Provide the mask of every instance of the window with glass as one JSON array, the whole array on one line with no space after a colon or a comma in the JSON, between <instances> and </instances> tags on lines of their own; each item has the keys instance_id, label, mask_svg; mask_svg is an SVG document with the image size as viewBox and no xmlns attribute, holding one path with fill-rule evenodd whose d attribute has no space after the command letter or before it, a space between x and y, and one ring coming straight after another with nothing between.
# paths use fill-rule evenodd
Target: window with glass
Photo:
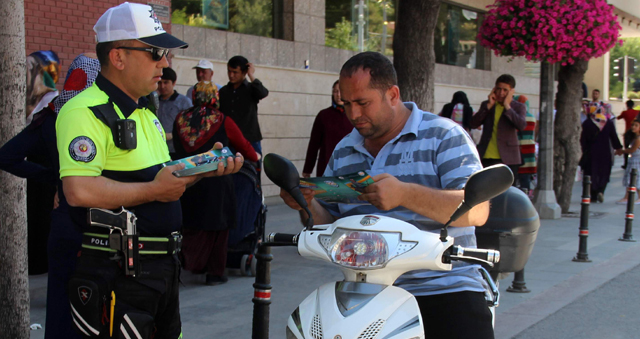
<instances>
[{"instance_id":1,"label":"window with glass","mask_svg":"<svg viewBox=\"0 0 640 339\"><path fill-rule=\"evenodd\" d=\"M377 51L389 55L393 55L392 42L395 26L397 2L393 0L326 0L326 18L325 37L326 45L335 48L358 51ZM452 65L469 68L487 69L488 56L483 47L479 45L477 38L478 31L483 17L479 12L443 1L440 6L440 10L434 34L434 46L437 63Z\"/></svg>"},{"instance_id":2,"label":"window with glass","mask_svg":"<svg viewBox=\"0 0 640 339\"><path fill-rule=\"evenodd\" d=\"M478 42L477 37L482 18L482 14L475 11L451 4L443 2L440 7L437 23L434 34L434 46L437 63L459 66L469 68L474 68L485 69L484 60L485 56L484 49Z\"/></svg>"},{"instance_id":3,"label":"window with glass","mask_svg":"<svg viewBox=\"0 0 640 339\"><path fill-rule=\"evenodd\" d=\"M282 0L172 0L172 23L191 26L204 27L246 34L276 38L282 38Z\"/></svg>"},{"instance_id":4,"label":"window with glass","mask_svg":"<svg viewBox=\"0 0 640 339\"><path fill-rule=\"evenodd\" d=\"M326 0L325 33L325 45L331 47L342 49L358 51L376 51L388 55L392 55L392 42L395 24L395 14L396 2L392 0Z\"/></svg>"}]
</instances>

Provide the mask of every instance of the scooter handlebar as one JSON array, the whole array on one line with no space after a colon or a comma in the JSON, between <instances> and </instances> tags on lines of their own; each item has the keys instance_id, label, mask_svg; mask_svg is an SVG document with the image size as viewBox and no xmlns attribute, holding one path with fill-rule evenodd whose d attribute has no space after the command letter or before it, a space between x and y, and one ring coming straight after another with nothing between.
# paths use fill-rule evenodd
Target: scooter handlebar
<instances>
[{"instance_id":1,"label":"scooter handlebar","mask_svg":"<svg viewBox=\"0 0 640 339\"><path fill-rule=\"evenodd\" d=\"M267 242L270 243L277 243L283 245L287 245L296 246L298 242L298 240L299 234L276 233L270 233L267 237Z\"/></svg>"},{"instance_id":2,"label":"scooter handlebar","mask_svg":"<svg viewBox=\"0 0 640 339\"><path fill-rule=\"evenodd\" d=\"M477 259L491 264L492 266L500 261L500 252L496 250L482 249L478 249L466 248L459 246L453 246L452 248L451 259L454 260Z\"/></svg>"}]
</instances>

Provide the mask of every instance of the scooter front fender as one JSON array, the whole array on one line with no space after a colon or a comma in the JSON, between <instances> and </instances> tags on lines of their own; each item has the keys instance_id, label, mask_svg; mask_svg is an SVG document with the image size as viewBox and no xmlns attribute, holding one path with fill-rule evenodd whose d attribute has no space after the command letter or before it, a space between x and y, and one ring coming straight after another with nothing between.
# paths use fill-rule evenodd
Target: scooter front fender
<instances>
[{"instance_id":1,"label":"scooter front fender","mask_svg":"<svg viewBox=\"0 0 640 339\"><path fill-rule=\"evenodd\" d=\"M332 339L336 338L349 339L424 339L423 325L418 305L413 295L398 287L356 282L332 282L323 285L309 295L289 317L286 331L288 339Z\"/></svg>"}]
</instances>

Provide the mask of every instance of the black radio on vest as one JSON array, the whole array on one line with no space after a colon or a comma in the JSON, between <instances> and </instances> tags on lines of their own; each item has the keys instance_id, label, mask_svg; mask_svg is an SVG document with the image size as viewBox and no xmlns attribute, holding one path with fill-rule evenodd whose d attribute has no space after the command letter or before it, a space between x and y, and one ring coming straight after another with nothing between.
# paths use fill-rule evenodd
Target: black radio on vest
<instances>
[{"instance_id":1,"label":"black radio on vest","mask_svg":"<svg viewBox=\"0 0 640 339\"><path fill-rule=\"evenodd\" d=\"M106 104L90 107L89 108L97 118L107 125L111 130L115 146L124 150L131 150L137 148L137 143L136 124L135 120L129 119L120 119L115 110L112 102L110 99Z\"/></svg>"},{"instance_id":2,"label":"black radio on vest","mask_svg":"<svg viewBox=\"0 0 640 339\"><path fill-rule=\"evenodd\" d=\"M117 131L117 138L116 147L127 150L134 149L137 147L136 124L135 120L127 119L116 119Z\"/></svg>"}]
</instances>

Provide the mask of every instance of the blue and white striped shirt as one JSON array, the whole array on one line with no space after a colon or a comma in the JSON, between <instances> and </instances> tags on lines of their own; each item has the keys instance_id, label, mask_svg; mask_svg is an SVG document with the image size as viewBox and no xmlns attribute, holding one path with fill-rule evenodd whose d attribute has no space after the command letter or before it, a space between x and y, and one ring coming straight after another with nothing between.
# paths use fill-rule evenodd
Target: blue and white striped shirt
<instances>
[{"instance_id":1,"label":"blue and white striped shirt","mask_svg":"<svg viewBox=\"0 0 640 339\"><path fill-rule=\"evenodd\" d=\"M375 158L364 148L364 138L355 130L345 137L336 147L323 176L340 176L364 170L373 176L385 173L391 174L403 182L414 183L437 189L462 189L470 175L482 168L477 149L468 134L457 124L451 120L420 110L413 102L408 102L404 105L411 111L411 115L400 133L383 146ZM483 281L476 265L456 263L452 271L444 272L422 270L409 272L399 277L395 284L416 295L428 295L466 291L484 292ZM398 207L388 211L382 211L369 204L330 204L320 202L335 217L343 217L360 214L376 214L396 218L410 223L423 230L438 233L443 225L403 207ZM476 248L475 227L451 227L448 234L453 236L457 245Z\"/></svg>"}]
</instances>

